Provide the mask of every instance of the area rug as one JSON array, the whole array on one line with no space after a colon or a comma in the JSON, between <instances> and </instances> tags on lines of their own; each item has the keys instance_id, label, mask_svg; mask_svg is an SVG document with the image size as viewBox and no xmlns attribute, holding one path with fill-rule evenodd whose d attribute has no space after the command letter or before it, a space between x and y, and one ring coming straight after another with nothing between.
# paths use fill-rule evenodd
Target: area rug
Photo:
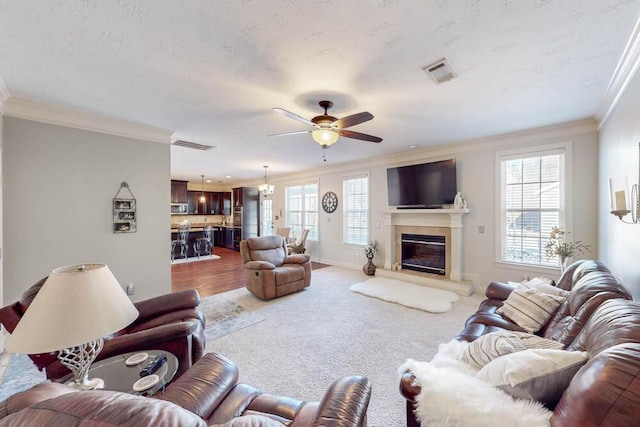
<instances>
[{"instance_id":1,"label":"area rug","mask_svg":"<svg viewBox=\"0 0 640 427\"><path fill-rule=\"evenodd\" d=\"M213 296L202 299L199 308L204 313L206 322L205 335L207 342L228 335L264 320L264 317L252 312L248 312L240 305L221 296Z\"/></svg>"},{"instance_id":2,"label":"area rug","mask_svg":"<svg viewBox=\"0 0 640 427\"><path fill-rule=\"evenodd\" d=\"M376 277L353 285L349 289L352 291L368 296L399 304L408 307L434 313L443 313L451 310L453 303L459 300L459 296L452 292L444 290L430 288L410 283L387 278Z\"/></svg>"},{"instance_id":3,"label":"area rug","mask_svg":"<svg viewBox=\"0 0 640 427\"><path fill-rule=\"evenodd\" d=\"M258 388L266 392L308 401L319 401L332 382L340 377L352 375L364 375L372 381L372 395L367 414L368 425L374 427L404 427L406 402L398 391L399 381L397 370L409 357L415 360L429 360L436 352L439 344L448 342L461 331L468 316L474 312L484 296L480 294L460 298L449 312L437 314L411 309L374 298L368 298L348 290L355 283L365 281L369 278L360 270L331 266L313 272L310 286L302 291L268 301L259 300L243 288L209 297L228 300L242 307L239 317L256 314L264 320L207 343L206 351L220 353L235 363L239 369L240 381Z\"/></svg>"},{"instance_id":4,"label":"area rug","mask_svg":"<svg viewBox=\"0 0 640 427\"><path fill-rule=\"evenodd\" d=\"M199 257L201 258L196 257L184 258L176 258L170 263L175 264L185 263L198 262L214 260L218 260L222 258L221 257L217 255L213 254L214 255L206 255Z\"/></svg>"},{"instance_id":5,"label":"area rug","mask_svg":"<svg viewBox=\"0 0 640 427\"><path fill-rule=\"evenodd\" d=\"M4 367L0 380L0 401L4 400L14 394L30 388L33 386L46 380L44 372L38 370L32 361L27 355L19 354L14 354L3 352L0 358L0 371Z\"/></svg>"}]
</instances>

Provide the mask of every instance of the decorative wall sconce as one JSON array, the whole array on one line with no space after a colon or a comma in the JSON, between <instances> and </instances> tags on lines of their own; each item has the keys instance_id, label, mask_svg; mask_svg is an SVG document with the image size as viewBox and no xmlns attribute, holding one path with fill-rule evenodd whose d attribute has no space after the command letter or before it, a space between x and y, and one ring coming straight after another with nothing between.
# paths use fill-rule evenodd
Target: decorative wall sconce
<instances>
[{"instance_id":1,"label":"decorative wall sconce","mask_svg":"<svg viewBox=\"0 0 640 427\"><path fill-rule=\"evenodd\" d=\"M640 211L639 183L633 184L629 198L628 181L627 177L621 177L619 178L613 178L609 179L609 190L611 213L618 217L622 222L630 224L635 224L640 222L638 215ZM631 212L631 222L623 218ZM639 178L640 176L640 142L638 147L639 153Z\"/></svg>"}]
</instances>

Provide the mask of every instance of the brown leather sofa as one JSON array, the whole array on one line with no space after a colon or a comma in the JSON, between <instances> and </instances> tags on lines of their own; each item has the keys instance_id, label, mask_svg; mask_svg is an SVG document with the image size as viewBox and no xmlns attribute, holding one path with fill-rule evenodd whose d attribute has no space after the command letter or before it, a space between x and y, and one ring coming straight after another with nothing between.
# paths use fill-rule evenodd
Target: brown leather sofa
<instances>
[{"instance_id":1,"label":"brown leather sofa","mask_svg":"<svg viewBox=\"0 0 640 427\"><path fill-rule=\"evenodd\" d=\"M602 263L590 260L576 261L567 269L559 280L557 286L570 292L569 297L537 334L563 343L568 351L588 351L588 362L577 373L553 410L551 425L564 427L585 426L619 426L638 425L640 402L640 303L633 301L631 295ZM486 290L487 299L482 302L476 313L469 317L463 330L457 339L471 341L486 333L505 330L524 331L509 319L495 312L515 287L504 283L492 282ZM407 426L412 427L420 425L413 412L420 389L413 384L414 376L407 372L402 377L399 390L407 402Z\"/></svg>"},{"instance_id":2,"label":"brown leather sofa","mask_svg":"<svg viewBox=\"0 0 640 427\"><path fill-rule=\"evenodd\" d=\"M217 353L208 353L178 380L168 386L165 392L157 399L110 391L78 391L60 383L42 383L29 390L12 396L0 404L0 426L19 425L62 425L69 427L84 425L178 426L281 427L325 426L330 427L357 427L366 426L366 413L371 393L371 385L368 379L358 376L340 378L333 383L319 402L306 402L295 399L267 394L249 385L237 383L239 369L230 361Z\"/></svg>"},{"instance_id":3,"label":"brown leather sofa","mask_svg":"<svg viewBox=\"0 0 640 427\"><path fill-rule=\"evenodd\" d=\"M306 254L296 254L288 255L286 243L281 235L250 238L240 242L240 250L244 268L244 273L247 289L258 298L268 300L290 294L301 290L310 285L311 277L311 263L310 256Z\"/></svg>"},{"instance_id":4,"label":"brown leather sofa","mask_svg":"<svg viewBox=\"0 0 640 427\"><path fill-rule=\"evenodd\" d=\"M134 303L139 312L139 317L131 324L122 330L104 339L104 346L96 360L100 360L119 354L152 349L169 351L178 358L179 366L178 376L183 373L204 354L206 339L204 333L205 321L203 313L197 308L200 302L200 296L196 290L187 290L157 297ZM12 332L46 280L43 278L24 292L20 300L0 309L0 321L8 331ZM47 378L56 379L67 375L71 372L59 362L55 353L29 355L38 368L45 371Z\"/></svg>"}]
</instances>

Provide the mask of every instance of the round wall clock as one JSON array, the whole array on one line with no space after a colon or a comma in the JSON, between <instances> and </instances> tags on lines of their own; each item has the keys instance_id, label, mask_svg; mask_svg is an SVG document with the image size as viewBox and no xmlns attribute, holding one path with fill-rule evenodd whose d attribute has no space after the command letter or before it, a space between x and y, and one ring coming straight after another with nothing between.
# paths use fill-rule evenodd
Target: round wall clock
<instances>
[{"instance_id":1,"label":"round wall clock","mask_svg":"<svg viewBox=\"0 0 640 427\"><path fill-rule=\"evenodd\" d=\"M322 206L325 212L329 213L333 213L336 209L338 205L338 200L337 195L333 192L329 192L325 193L322 199Z\"/></svg>"}]
</instances>

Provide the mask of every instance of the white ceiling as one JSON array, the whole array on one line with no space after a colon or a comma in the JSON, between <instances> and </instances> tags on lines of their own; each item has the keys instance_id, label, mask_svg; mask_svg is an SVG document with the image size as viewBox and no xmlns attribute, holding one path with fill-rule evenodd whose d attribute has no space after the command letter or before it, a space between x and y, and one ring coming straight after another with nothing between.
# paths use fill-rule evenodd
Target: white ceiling
<instances>
[{"instance_id":1,"label":"white ceiling","mask_svg":"<svg viewBox=\"0 0 640 427\"><path fill-rule=\"evenodd\" d=\"M214 0L116 0L0 0L0 75L11 97L115 116L141 124L175 131L174 137L218 147L206 153L172 146L172 177L199 181L201 173L213 180L231 181L262 177L265 164L271 176L408 150L409 145L425 147L590 117L595 114L637 18L640 0L500 0ZM369 110L376 118L350 129L385 138L380 144L342 138L325 152L307 135L270 138L269 134L306 129L305 125L272 112L276 105L308 118L322 113L316 102L331 99L335 105L330 114L338 117ZM446 56L460 77L439 87L422 71L423 67Z\"/></svg>"}]
</instances>

